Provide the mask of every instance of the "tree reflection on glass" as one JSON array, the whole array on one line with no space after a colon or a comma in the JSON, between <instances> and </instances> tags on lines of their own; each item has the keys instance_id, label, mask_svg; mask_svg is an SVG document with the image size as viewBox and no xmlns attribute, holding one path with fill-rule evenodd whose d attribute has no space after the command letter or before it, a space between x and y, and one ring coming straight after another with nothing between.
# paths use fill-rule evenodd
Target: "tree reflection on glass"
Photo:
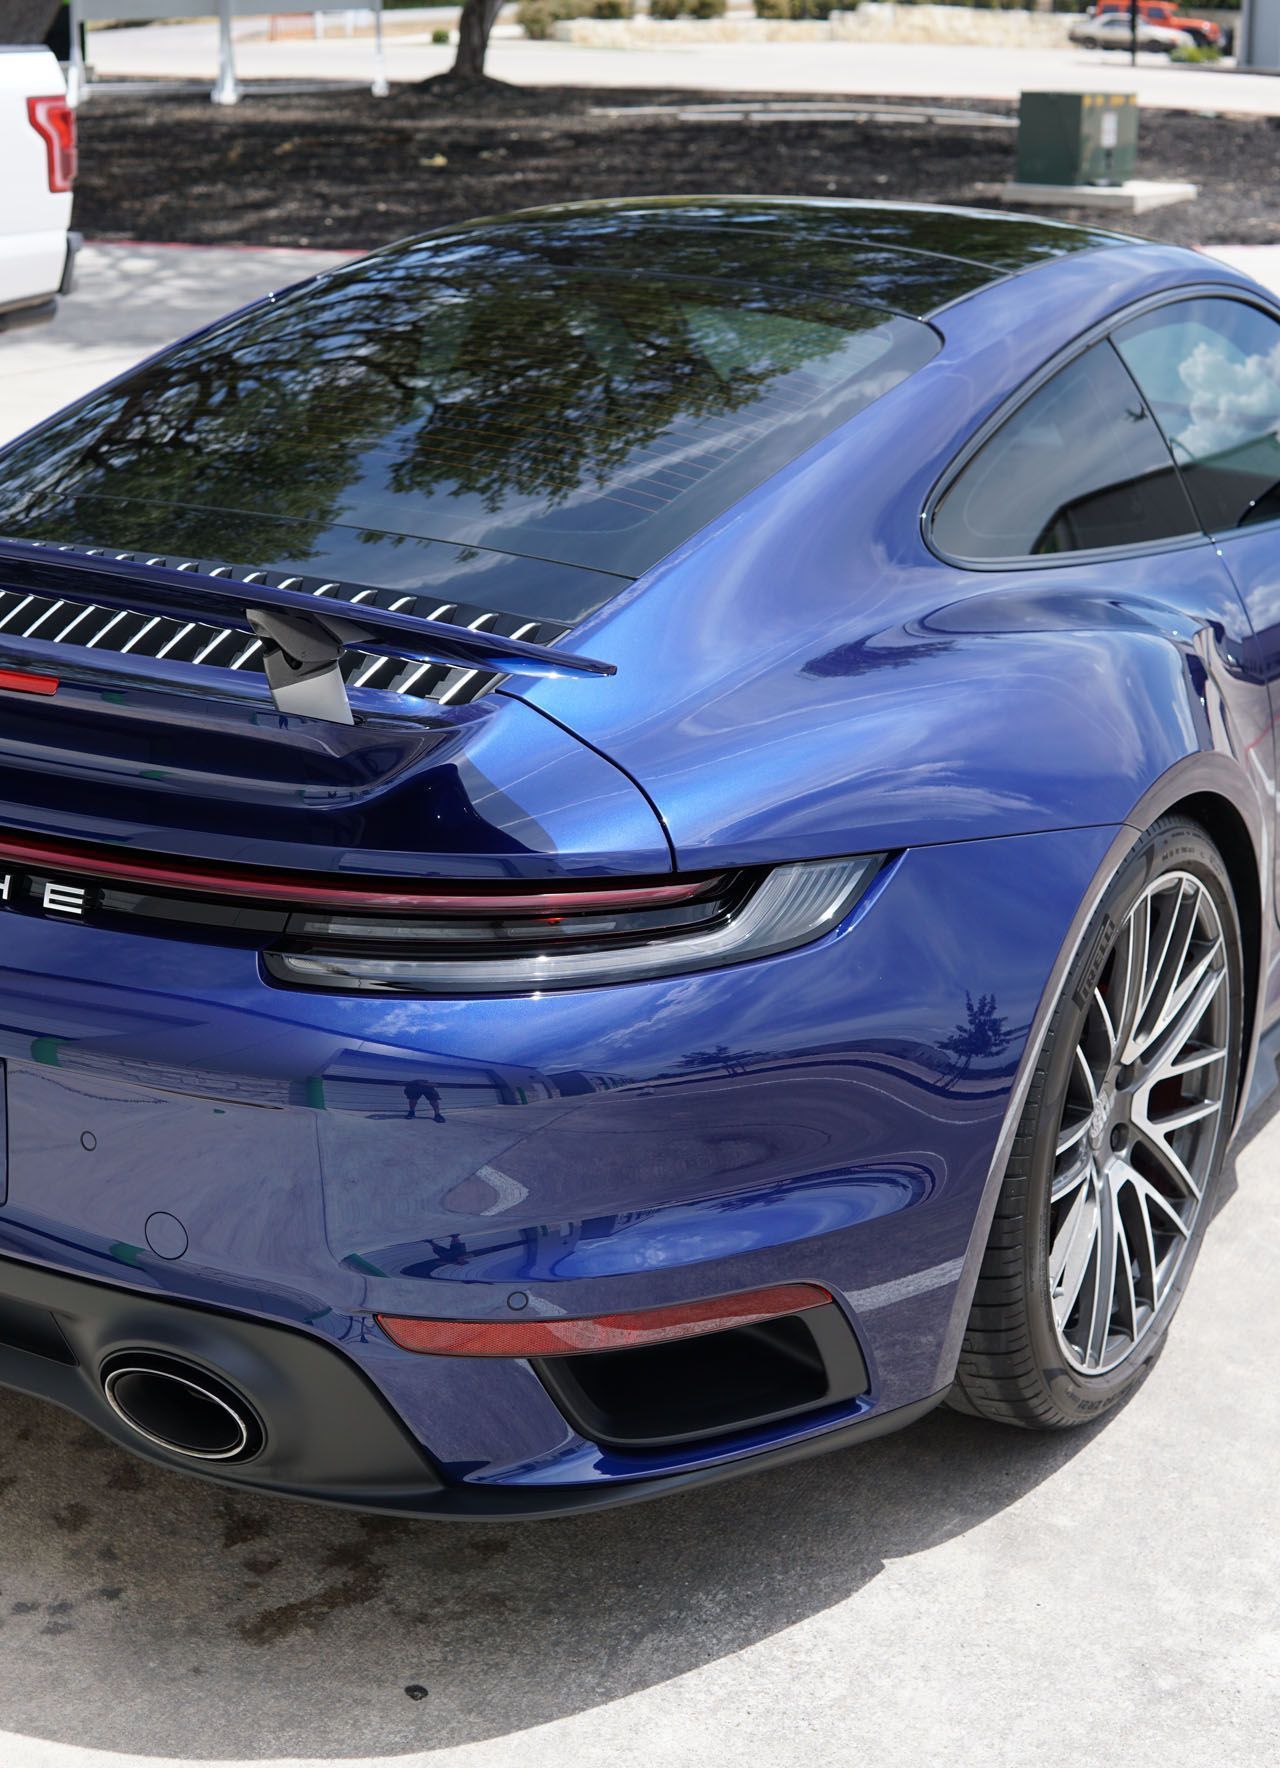
<instances>
[{"instance_id":1,"label":"tree reflection on glass","mask_svg":"<svg viewBox=\"0 0 1280 1768\"><path fill-rule=\"evenodd\" d=\"M742 285L552 266L510 247L465 240L393 251L225 323L103 391L9 453L0 500L0 530L265 563L282 549L280 519L289 522L288 553L302 556L332 524L520 550L627 572L643 565L915 365L934 346L925 328L880 313ZM622 555L642 530L641 556Z\"/></svg>"}]
</instances>

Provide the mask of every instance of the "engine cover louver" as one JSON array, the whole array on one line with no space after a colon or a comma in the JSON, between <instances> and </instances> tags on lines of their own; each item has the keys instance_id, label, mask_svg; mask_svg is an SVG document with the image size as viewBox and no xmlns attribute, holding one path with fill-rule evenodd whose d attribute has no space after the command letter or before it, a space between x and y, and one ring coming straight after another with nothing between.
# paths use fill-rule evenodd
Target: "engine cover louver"
<instances>
[{"instance_id":1,"label":"engine cover louver","mask_svg":"<svg viewBox=\"0 0 1280 1768\"><path fill-rule=\"evenodd\" d=\"M139 611L134 613L0 588L0 648L7 636L122 655L133 655L261 676L265 673L261 641L217 626ZM513 615L419 593L386 589L352 588L336 580L212 561L58 543L58 553L150 565L294 591L354 606L367 605L539 644L550 644L571 629L565 624ZM460 703L477 698L500 678L490 670L455 667L350 651L340 664L348 689L370 689L438 703Z\"/></svg>"}]
</instances>

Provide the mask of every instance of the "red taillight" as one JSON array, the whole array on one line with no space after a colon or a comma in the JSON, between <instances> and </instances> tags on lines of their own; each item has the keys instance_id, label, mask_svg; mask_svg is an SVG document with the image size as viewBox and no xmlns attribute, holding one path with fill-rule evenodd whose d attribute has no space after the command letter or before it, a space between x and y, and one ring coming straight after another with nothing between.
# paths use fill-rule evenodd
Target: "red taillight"
<instances>
[{"instance_id":1,"label":"red taillight","mask_svg":"<svg viewBox=\"0 0 1280 1768\"><path fill-rule=\"evenodd\" d=\"M31 126L40 134L46 145L49 190L54 193L71 191L77 169L77 144L75 115L64 95L32 97L26 101Z\"/></svg>"},{"instance_id":2,"label":"red taillight","mask_svg":"<svg viewBox=\"0 0 1280 1768\"><path fill-rule=\"evenodd\" d=\"M653 909L683 905L714 889L721 881L719 875L703 875L674 882L616 885L606 880L541 890L534 883L521 889L462 883L454 886L423 881L394 884L388 881L324 883L305 873L285 874L251 868L215 869L174 856L136 856L0 832L0 861L35 867L64 868L121 883L285 903L294 908L309 905L351 911L410 911L420 915L472 916L519 915L539 918L565 911L585 912Z\"/></svg>"},{"instance_id":3,"label":"red taillight","mask_svg":"<svg viewBox=\"0 0 1280 1768\"><path fill-rule=\"evenodd\" d=\"M0 689L25 693L48 696L56 693L59 686L59 678L30 672L0 669Z\"/></svg>"},{"instance_id":4,"label":"red taillight","mask_svg":"<svg viewBox=\"0 0 1280 1768\"><path fill-rule=\"evenodd\" d=\"M778 1285L732 1296L629 1312L583 1318L519 1321L456 1321L377 1315L378 1323L396 1344L407 1350L438 1355L537 1358L636 1348L762 1322L829 1304L833 1297L821 1286L808 1282Z\"/></svg>"}]
</instances>

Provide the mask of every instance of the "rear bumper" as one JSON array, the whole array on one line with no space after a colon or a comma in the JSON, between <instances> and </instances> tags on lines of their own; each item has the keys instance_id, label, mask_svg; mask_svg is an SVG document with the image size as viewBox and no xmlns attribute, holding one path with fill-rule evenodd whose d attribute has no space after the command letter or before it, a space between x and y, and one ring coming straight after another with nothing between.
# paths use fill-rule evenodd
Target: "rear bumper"
<instances>
[{"instance_id":1,"label":"rear bumper","mask_svg":"<svg viewBox=\"0 0 1280 1768\"><path fill-rule=\"evenodd\" d=\"M51 296L31 298L0 307L0 332L18 330L49 323L55 318L57 310L57 299Z\"/></svg>"},{"instance_id":2,"label":"rear bumper","mask_svg":"<svg viewBox=\"0 0 1280 1768\"><path fill-rule=\"evenodd\" d=\"M65 257L61 279L58 289L59 296L69 296L73 291L77 256L83 245L83 237L79 232L72 230L67 233Z\"/></svg>"},{"instance_id":3,"label":"rear bumper","mask_svg":"<svg viewBox=\"0 0 1280 1768\"><path fill-rule=\"evenodd\" d=\"M306 1333L0 1259L0 1383L52 1400L83 1417L124 1446L163 1464L204 1471L141 1438L107 1405L99 1372L111 1359L130 1352L167 1354L232 1382L267 1423L266 1442L248 1483L286 1495L326 1497L367 1508L399 1503L410 1509L441 1492L441 1481L425 1454L350 1360ZM241 1483L236 1469L226 1468L232 1483Z\"/></svg>"},{"instance_id":4,"label":"rear bumper","mask_svg":"<svg viewBox=\"0 0 1280 1768\"><path fill-rule=\"evenodd\" d=\"M20 329L50 322L56 317L59 296L68 296L73 290L76 257L83 244L82 235L72 230L49 244L43 236L34 236L40 248L19 265L19 280L24 292L10 295L0 303L0 332ZM61 252L61 273L56 273L57 251ZM7 253L9 244L6 240L2 247ZM36 292L29 292L34 283Z\"/></svg>"},{"instance_id":5,"label":"rear bumper","mask_svg":"<svg viewBox=\"0 0 1280 1768\"><path fill-rule=\"evenodd\" d=\"M252 954L28 918L0 976L0 1051L7 1063L9 1178L0 1213L1 1294L87 1324L61 1331L76 1354L59 1362L17 1342L0 1354L0 1381L51 1397L140 1449L101 1399L97 1370L117 1348L183 1354L236 1382L280 1439L270 1455L213 1473L233 1484L412 1514L553 1514L655 1494L820 1450L911 1421L951 1384L993 1163L1040 998L1115 831L1090 830L910 851L839 932L810 947L725 971L537 998L416 1001L301 995L265 984ZM866 1365L864 1388L698 1440L592 1440L591 1423L525 1360L406 1352L375 1326L376 1313L481 1322L646 1309L788 1282L816 1282L833 1295ZM329 1414L372 1420L331 1437ZM359 1438L358 1463L333 1459Z\"/></svg>"},{"instance_id":6,"label":"rear bumper","mask_svg":"<svg viewBox=\"0 0 1280 1768\"><path fill-rule=\"evenodd\" d=\"M562 1516L662 1495L861 1441L916 1421L944 1396L940 1393L899 1411L853 1421L805 1441L784 1443L751 1459L696 1469L659 1479L568 1487L479 1487L444 1480L355 1363L308 1333L79 1279L0 1258L0 1385L51 1400L158 1465L195 1473L227 1486L387 1514L472 1521ZM241 1468L193 1463L138 1438L105 1401L99 1370L124 1351L164 1353L234 1381L265 1423L265 1447L252 1463Z\"/></svg>"}]
</instances>

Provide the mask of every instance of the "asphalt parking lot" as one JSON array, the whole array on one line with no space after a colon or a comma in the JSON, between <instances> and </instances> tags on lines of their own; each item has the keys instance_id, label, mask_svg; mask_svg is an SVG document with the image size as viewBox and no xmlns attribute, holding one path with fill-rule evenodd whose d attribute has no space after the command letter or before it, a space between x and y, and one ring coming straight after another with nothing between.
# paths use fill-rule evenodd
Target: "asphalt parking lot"
<instances>
[{"instance_id":1,"label":"asphalt parking lot","mask_svg":"<svg viewBox=\"0 0 1280 1768\"><path fill-rule=\"evenodd\" d=\"M1048 1438L1000 1430L942 1411L900 1436L686 1497L572 1521L478 1528L385 1521L226 1493L135 1461L73 1419L31 1399L0 1393L0 1627L0 1765L12 1768L113 1768L125 1764L432 1764L434 1768L641 1768L848 1763L860 1768L1103 1768L1153 1760L1165 1768L1262 1768L1280 1755L1280 1536L1275 1519L1280 1397L1270 1361L1280 1322L1273 1272L1280 1229L1280 1119L1264 1101L1248 1124L1188 1296L1159 1367L1121 1412L1082 1432ZM131 246L90 248L81 289L51 329L0 337L0 432L7 434L214 313L334 260L334 254L191 251ZM1280 282L1274 259L1247 260Z\"/></svg>"}]
</instances>

